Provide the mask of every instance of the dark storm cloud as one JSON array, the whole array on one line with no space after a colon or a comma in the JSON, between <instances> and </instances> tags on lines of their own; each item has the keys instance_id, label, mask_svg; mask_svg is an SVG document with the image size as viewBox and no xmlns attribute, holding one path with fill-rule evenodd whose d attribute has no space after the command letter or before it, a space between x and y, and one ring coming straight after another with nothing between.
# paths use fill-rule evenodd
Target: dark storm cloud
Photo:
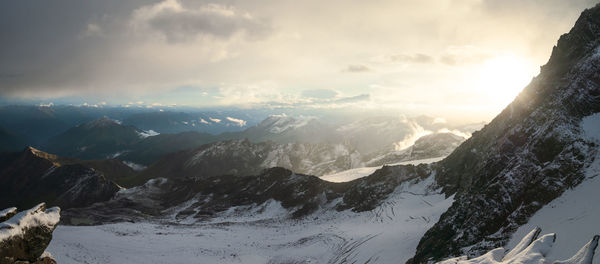
<instances>
[{"instance_id":1,"label":"dark storm cloud","mask_svg":"<svg viewBox=\"0 0 600 264\"><path fill-rule=\"evenodd\" d=\"M163 34L171 42L189 41L200 35L209 35L221 38L228 38L237 33L243 32L249 37L255 39L260 38L267 35L270 29L268 24L250 16L238 13L233 9L215 5L210 5L200 9L184 9L164 8L151 15L147 22L151 28Z\"/></svg>"},{"instance_id":2,"label":"dark storm cloud","mask_svg":"<svg viewBox=\"0 0 600 264\"><path fill-rule=\"evenodd\" d=\"M21 1L3 1L0 8L0 75L11 78L0 78L0 96L16 94L25 92L61 90L68 81L77 79L77 75L85 75L84 69L89 69L89 65L82 65L80 62L90 55L92 51L105 46L105 42L97 42L82 38L88 26L95 21L111 20L116 21L125 19L134 9L143 4L151 4L158 1L123 1L117 0L95 1L61 0L49 1L19 0Z\"/></svg>"},{"instance_id":3,"label":"dark storm cloud","mask_svg":"<svg viewBox=\"0 0 600 264\"><path fill-rule=\"evenodd\" d=\"M178 79L189 79L191 75L182 69L165 71L173 66L194 65L216 60L219 56L226 56L228 52L223 50L230 38L239 33L243 34L245 40L254 41L269 35L271 28L269 24L247 12L232 7L195 1L189 7L186 1L133 0L129 1L113 0L91 1L67 0L43 1L3 1L0 7L0 96L60 96L72 94L90 94L107 93L120 89L146 91L151 89L148 84L166 84ZM187 47L178 46L176 51L187 55L172 55L157 60L156 55L172 54L156 35L162 35L164 44L186 42ZM215 37L216 41L202 42L194 40L201 35ZM186 59L191 62L179 63Z\"/></svg>"}]
</instances>

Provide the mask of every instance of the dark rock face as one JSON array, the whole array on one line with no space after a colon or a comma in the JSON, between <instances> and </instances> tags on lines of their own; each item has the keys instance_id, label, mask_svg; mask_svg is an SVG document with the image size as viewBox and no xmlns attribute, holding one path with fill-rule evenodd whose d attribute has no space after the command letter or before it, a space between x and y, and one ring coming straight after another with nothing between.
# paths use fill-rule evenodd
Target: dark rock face
<instances>
[{"instance_id":1,"label":"dark rock face","mask_svg":"<svg viewBox=\"0 0 600 264\"><path fill-rule=\"evenodd\" d=\"M0 155L0 207L6 207L15 205L19 207L29 207L46 200L50 205L57 205L65 208L86 206L96 202L109 200L120 189L118 185L107 179L103 173L83 165L31 148L27 148L23 152Z\"/></svg>"},{"instance_id":2,"label":"dark rock face","mask_svg":"<svg viewBox=\"0 0 600 264\"><path fill-rule=\"evenodd\" d=\"M416 255L409 263L422 263L447 257L461 255L476 256L490 249L504 245L511 234L542 206L561 195L563 191L580 183L583 179L582 169L591 162L595 148L594 144L581 138L579 124L583 117L600 111L600 58L597 54L600 45L600 5L583 12L573 29L559 40L547 65L542 68L541 72L509 106L488 125L459 147L447 158L439 163L436 169L436 179L447 195L456 194L454 203L441 217L438 223L425 234L418 246Z\"/></svg>"},{"instance_id":3,"label":"dark rock face","mask_svg":"<svg viewBox=\"0 0 600 264\"><path fill-rule=\"evenodd\" d=\"M291 210L291 217L301 217L311 213L322 205L342 196L348 185L347 183L330 183L313 176L298 174L283 168L272 168L254 176L243 176L227 175L196 179L184 178L176 179L154 179L141 186L127 190L108 202L99 203L89 207L72 209L64 212L64 222L68 224L97 224L109 222L132 221L149 216L160 216L164 210L191 200L196 200L176 217L185 217L192 215L197 218L206 218L235 206L256 205L261 204L270 199L280 202L283 207Z\"/></svg>"},{"instance_id":4,"label":"dark rock face","mask_svg":"<svg viewBox=\"0 0 600 264\"><path fill-rule=\"evenodd\" d=\"M9 219L14 216L17 212L17 208L13 207L12 208L8 208L0 211L0 222L3 222Z\"/></svg>"},{"instance_id":5,"label":"dark rock face","mask_svg":"<svg viewBox=\"0 0 600 264\"><path fill-rule=\"evenodd\" d=\"M43 254L52 238L52 233L59 221L60 217L60 209L57 207L46 209L46 205L42 203L29 210L24 211L17 214L0 224L0 263L57 263L47 254Z\"/></svg>"}]
</instances>

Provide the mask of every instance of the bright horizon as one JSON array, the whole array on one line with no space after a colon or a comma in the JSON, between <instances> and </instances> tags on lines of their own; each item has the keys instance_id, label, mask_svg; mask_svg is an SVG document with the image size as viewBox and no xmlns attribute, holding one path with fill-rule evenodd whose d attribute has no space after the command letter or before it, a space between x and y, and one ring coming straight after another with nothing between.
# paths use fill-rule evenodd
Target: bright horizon
<instances>
[{"instance_id":1,"label":"bright horizon","mask_svg":"<svg viewBox=\"0 0 600 264\"><path fill-rule=\"evenodd\" d=\"M8 2L0 13L0 33L6 40L0 55L0 101L9 102L35 101L45 104L171 105L201 107L344 109L374 109L409 115L428 115L476 121L493 119L539 72L539 67L546 62L559 36L567 32L583 9L592 6L593 1L497 1L493 0L423 1L377 1L367 5L360 1L308 1L299 6L291 1L227 1L216 4L204 1L178 0L80 3L62 0L43 3L35 11L27 10L28 1Z\"/></svg>"}]
</instances>

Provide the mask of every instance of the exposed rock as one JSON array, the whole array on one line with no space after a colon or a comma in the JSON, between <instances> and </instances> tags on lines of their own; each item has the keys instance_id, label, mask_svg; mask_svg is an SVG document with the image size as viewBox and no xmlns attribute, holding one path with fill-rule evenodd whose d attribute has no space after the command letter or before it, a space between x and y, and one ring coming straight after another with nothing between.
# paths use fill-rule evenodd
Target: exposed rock
<instances>
[{"instance_id":1,"label":"exposed rock","mask_svg":"<svg viewBox=\"0 0 600 264\"><path fill-rule=\"evenodd\" d=\"M55 205L64 208L88 206L96 202L109 200L120 189L118 185L106 178L104 173L84 163L80 163L72 159L64 158L29 147L21 152L0 154L0 208L9 206L24 207L31 207L44 200L51 206Z\"/></svg>"},{"instance_id":2,"label":"exposed rock","mask_svg":"<svg viewBox=\"0 0 600 264\"><path fill-rule=\"evenodd\" d=\"M0 211L0 222L3 222L9 219L14 216L17 212L17 208L16 207L12 207Z\"/></svg>"},{"instance_id":3,"label":"exposed rock","mask_svg":"<svg viewBox=\"0 0 600 264\"><path fill-rule=\"evenodd\" d=\"M31 209L20 212L0 224L0 264L9 263L56 263L50 254L44 252L51 240L53 232L60 219L60 208L56 207L46 209L45 203L41 203ZM13 213L16 210L8 210Z\"/></svg>"}]
</instances>

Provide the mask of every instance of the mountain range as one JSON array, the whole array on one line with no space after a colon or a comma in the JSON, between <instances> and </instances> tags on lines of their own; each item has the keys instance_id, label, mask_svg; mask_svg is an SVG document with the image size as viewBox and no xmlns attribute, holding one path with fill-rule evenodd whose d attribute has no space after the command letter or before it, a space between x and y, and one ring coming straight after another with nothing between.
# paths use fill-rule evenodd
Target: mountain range
<instances>
[{"instance_id":1,"label":"mountain range","mask_svg":"<svg viewBox=\"0 0 600 264\"><path fill-rule=\"evenodd\" d=\"M535 228L520 244L512 236L527 224L545 223L543 216L555 217L575 209L560 222L552 222L554 229L563 230L584 220L595 225L600 218L594 205L599 201L596 195L600 163L600 5L583 12L569 33L561 36L540 73L497 117L462 143L457 133L448 133L440 123L433 121L370 118L336 126L321 125L313 118L296 119L281 115L269 117L256 126L241 131L222 134L225 139L167 154L138 174L125 174L115 166L114 171L75 160L69 161L31 148L1 157L2 202L11 203L31 203L38 199L46 199L66 207L61 218L65 225L93 225L89 227L65 227L52 250L62 257L76 261L89 258L110 259L110 254L124 254L104 250L103 245L114 242L126 245L131 252L148 252L146 258L161 261L170 253L200 262L239 262L300 263L308 261L320 263L421 263L470 261L474 263L523 262L544 259L557 234L538 237L540 230ZM369 175L346 182L333 183L299 172L324 173L347 167L386 163L397 159L422 157L449 151L449 155L441 161L429 164L384 166ZM570 241L591 241L578 254L573 251L555 259L576 255L566 263L590 263L599 238L592 236L596 229L585 232L585 237L562 233ZM100 241L82 241L80 235L91 234ZM141 130L132 130L138 135L132 144L139 144ZM119 189L118 180L131 188ZM514 249L506 254L503 248L508 245ZM148 241L168 241L157 246ZM64 249L77 242L76 250ZM113 127L117 122L103 120Z\"/></svg>"}]
</instances>

